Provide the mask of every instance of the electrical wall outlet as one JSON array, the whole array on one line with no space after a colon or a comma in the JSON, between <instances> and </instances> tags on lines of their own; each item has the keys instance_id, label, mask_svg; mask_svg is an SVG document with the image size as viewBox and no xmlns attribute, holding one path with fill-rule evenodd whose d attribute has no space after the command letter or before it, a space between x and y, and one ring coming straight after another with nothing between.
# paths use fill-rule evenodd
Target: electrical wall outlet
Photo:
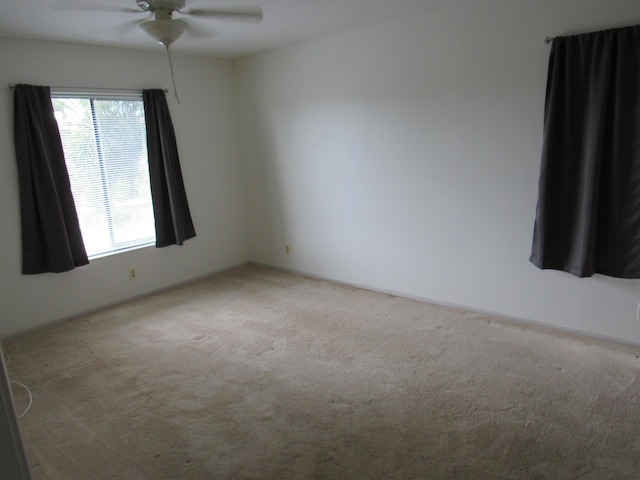
<instances>
[{"instance_id":1,"label":"electrical wall outlet","mask_svg":"<svg viewBox=\"0 0 640 480\"><path fill-rule=\"evenodd\" d=\"M290 254L290 247L289 245L285 245L285 252L287 255Z\"/></svg>"},{"instance_id":2,"label":"electrical wall outlet","mask_svg":"<svg viewBox=\"0 0 640 480\"><path fill-rule=\"evenodd\" d=\"M131 280L135 280L137 277L137 273L135 268L130 268L129 271L129 279Z\"/></svg>"}]
</instances>

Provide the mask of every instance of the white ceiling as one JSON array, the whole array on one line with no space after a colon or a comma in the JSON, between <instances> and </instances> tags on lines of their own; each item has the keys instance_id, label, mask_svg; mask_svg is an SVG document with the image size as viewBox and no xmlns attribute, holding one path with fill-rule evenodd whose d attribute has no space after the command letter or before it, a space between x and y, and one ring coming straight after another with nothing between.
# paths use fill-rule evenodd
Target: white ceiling
<instances>
[{"instance_id":1,"label":"white ceiling","mask_svg":"<svg viewBox=\"0 0 640 480\"><path fill-rule=\"evenodd\" d=\"M265 15L261 23L244 22L188 16L187 20L195 29L208 33L204 38L186 34L171 47L175 52L235 58L304 40L417 13L452 3L458 0L187 0L187 8L200 8L261 6ZM135 24L150 18L145 14L130 13L118 11L97 11L99 7L109 7L137 9L136 0L1 0L0 13L0 36L42 39L143 49L162 49ZM97 7L92 12L90 7Z\"/></svg>"}]
</instances>

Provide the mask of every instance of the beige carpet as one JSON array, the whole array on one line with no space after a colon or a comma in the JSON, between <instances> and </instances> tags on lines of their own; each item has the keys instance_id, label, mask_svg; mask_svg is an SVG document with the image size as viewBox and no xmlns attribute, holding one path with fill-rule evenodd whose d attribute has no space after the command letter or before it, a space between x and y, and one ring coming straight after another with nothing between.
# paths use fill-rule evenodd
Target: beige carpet
<instances>
[{"instance_id":1,"label":"beige carpet","mask_svg":"<svg viewBox=\"0 0 640 480\"><path fill-rule=\"evenodd\" d=\"M11 357L10 376L32 387L34 406L20 422L34 479L84 480L95 479L167 480L171 479L640 479L640 350L565 335L479 315L252 266L46 328L3 343ZM24 394L15 388L17 409L24 407Z\"/></svg>"}]
</instances>

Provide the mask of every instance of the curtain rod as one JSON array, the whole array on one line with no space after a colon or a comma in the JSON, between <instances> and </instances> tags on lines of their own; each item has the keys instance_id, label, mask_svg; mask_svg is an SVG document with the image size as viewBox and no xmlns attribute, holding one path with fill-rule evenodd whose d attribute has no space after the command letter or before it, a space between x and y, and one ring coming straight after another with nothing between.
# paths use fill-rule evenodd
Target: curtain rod
<instances>
[{"instance_id":1,"label":"curtain rod","mask_svg":"<svg viewBox=\"0 0 640 480\"><path fill-rule=\"evenodd\" d=\"M549 43L553 42L553 40L557 37L551 37L547 36L546 38L545 36L544 42L545 40L545 44L549 44Z\"/></svg>"},{"instance_id":2,"label":"curtain rod","mask_svg":"<svg viewBox=\"0 0 640 480\"><path fill-rule=\"evenodd\" d=\"M138 93L142 91L142 89L135 89L113 88L85 87L63 87L49 86L53 90L61 90L72 91L87 92L94 91L98 92L113 91L134 93ZM11 83L7 85L11 90L17 85ZM168 89L164 88L166 89L161 89L166 93L168 93Z\"/></svg>"}]
</instances>

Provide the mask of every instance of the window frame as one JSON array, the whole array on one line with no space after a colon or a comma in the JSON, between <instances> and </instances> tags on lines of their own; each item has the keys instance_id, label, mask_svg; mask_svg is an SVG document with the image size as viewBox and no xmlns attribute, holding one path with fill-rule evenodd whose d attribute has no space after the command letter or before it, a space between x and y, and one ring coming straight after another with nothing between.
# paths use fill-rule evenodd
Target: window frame
<instances>
[{"instance_id":1,"label":"window frame","mask_svg":"<svg viewBox=\"0 0 640 480\"><path fill-rule=\"evenodd\" d=\"M103 157L99 146L100 138L96 123L95 108L94 101L139 101L144 112L144 105L142 91L128 90L82 90L66 88L51 88L50 95L52 102L56 99L77 99L90 101L93 127L101 178L104 195L109 196ZM107 222L109 223L109 237L112 248L95 253L87 254L89 260L100 258L138 249L154 247L157 239L157 234L154 221L153 230L153 236L125 242L116 243L113 237L113 219L110 213L110 201L106 201L105 205ZM150 174L147 169L148 176L145 177L151 190L151 184ZM143 124L145 141L146 143L146 125ZM150 205L153 215L153 201ZM148 151L146 157L148 170ZM65 162L68 168L66 157Z\"/></svg>"}]
</instances>

